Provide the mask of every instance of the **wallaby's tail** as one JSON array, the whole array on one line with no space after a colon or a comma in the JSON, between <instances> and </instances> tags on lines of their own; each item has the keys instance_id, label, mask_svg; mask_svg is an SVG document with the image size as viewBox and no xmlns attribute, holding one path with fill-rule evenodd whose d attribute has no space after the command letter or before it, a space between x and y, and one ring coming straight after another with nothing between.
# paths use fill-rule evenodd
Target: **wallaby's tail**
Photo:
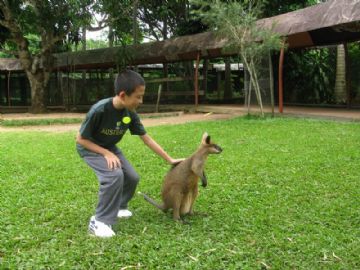
<instances>
[{"instance_id":1,"label":"wallaby's tail","mask_svg":"<svg viewBox=\"0 0 360 270\"><path fill-rule=\"evenodd\" d=\"M165 207L163 206L165 205L161 205L159 204L154 200L147 195L141 192L138 192L139 195L142 195L145 200L154 206L163 211L166 211Z\"/></svg>"}]
</instances>

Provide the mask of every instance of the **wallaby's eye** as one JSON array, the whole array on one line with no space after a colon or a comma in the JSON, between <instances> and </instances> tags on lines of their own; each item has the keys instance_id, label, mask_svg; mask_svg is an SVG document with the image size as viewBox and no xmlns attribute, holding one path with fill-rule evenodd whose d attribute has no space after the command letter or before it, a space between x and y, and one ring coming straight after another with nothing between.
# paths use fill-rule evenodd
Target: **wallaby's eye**
<instances>
[{"instance_id":1,"label":"wallaby's eye","mask_svg":"<svg viewBox=\"0 0 360 270\"><path fill-rule=\"evenodd\" d=\"M206 143L209 144L210 144L210 136L207 136L206 139Z\"/></svg>"}]
</instances>

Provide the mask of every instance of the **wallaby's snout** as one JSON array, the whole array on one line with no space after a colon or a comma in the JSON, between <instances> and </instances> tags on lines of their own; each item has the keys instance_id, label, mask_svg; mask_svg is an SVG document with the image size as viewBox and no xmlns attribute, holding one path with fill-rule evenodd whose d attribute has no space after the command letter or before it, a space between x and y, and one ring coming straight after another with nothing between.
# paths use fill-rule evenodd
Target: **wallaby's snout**
<instances>
[{"instance_id":1,"label":"wallaby's snout","mask_svg":"<svg viewBox=\"0 0 360 270\"><path fill-rule=\"evenodd\" d=\"M216 151L215 154L220 154L223 150L220 146L215 144L214 147Z\"/></svg>"},{"instance_id":2,"label":"wallaby's snout","mask_svg":"<svg viewBox=\"0 0 360 270\"><path fill-rule=\"evenodd\" d=\"M211 144L207 145L207 152L210 154L220 154L223 150L219 145L215 144Z\"/></svg>"}]
</instances>

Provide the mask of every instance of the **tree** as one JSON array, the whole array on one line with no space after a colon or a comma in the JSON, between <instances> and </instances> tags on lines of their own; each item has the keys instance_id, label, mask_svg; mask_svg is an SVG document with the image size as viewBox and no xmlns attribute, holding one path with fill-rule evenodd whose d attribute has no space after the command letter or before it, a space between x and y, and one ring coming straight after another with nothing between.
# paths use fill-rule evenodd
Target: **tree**
<instances>
[{"instance_id":1,"label":"tree","mask_svg":"<svg viewBox=\"0 0 360 270\"><path fill-rule=\"evenodd\" d=\"M345 46L347 46L343 44L337 46L336 70L335 88L334 93L335 102L341 104L346 104L347 100L346 85L346 67L345 50Z\"/></svg>"},{"instance_id":2,"label":"tree","mask_svg":"<svg viewBox=\"0 0 360 270\"><path fill-rule=\"evenodd\" d=\"M46 111L46 101L45 90L53 68L54 62L52 54L56 48L66 40L67 35L73 31L81 28L79 27L90 23L90 9L92 1L88 0L30 0L26 1L16 0L11 1L5 0L0 0L0 24L8 30L9 34L6 39L7 43L12 44L15 49L12 53L18 58L26 74L31 86L31 105L30 112L35 113L40 113ZM30 41L28 36L35 35L39 38L38 49L32 52L29 47Z\"/></svg>"},{"instance_id":3,"label":"tree","mask_svg":"<svg viewBox=\"0 0 360 270\"><path fill-rule=\"evenodd\" d=\"M136 35L141 39L140 31L137 26L134 26L133 14L134 12L134 7L137 1L123 0L98 0L94 6L93 12L101 15L102 18L103 19L97 22L98 27L89 27L89 30L98 30L107 27L109 28L108 36L109 40L109 46L111 47L116 44L127 45L132 43ZM137 32L138 33L134 34L134 27Z\"/></svg>"},{"instance_id":4,"label":"tree","mask_svg":"<svg viewBox=\"0 0 360 270\"><path fill-rule=\"evenodd\" d=\"M219 0L209 2L198 1L203 8L197 14L220 35L225 35L228 40L228 48L236 49L249 73L250 80L250 84L254 89L256 96L262 115L264 115L263 110L261 92L258 78L259 74L258 70L263 59L267 59L270 50L279 50L283 45L280 36L272 32L271 29L263 29L258 27L256 22L260 15L262 10L262 6L259 1L245 0L240 2L234 1L228 1L224 2Z\"/></svg>"},{"instance_id":5,"label":"tree","mask_svg":"<svg viewBox=\"0 0 360 270\"><path fill-rule=\"evenodd\" d=\"M139 15L138 17L141 23L145 36L149 39L157 40L158 41L166 39L174 35L177 29L178 25L182 23L187 20L188 16L188 10L189 4L187 0L175 1L160 0L152 1L141 0L139 7Z\"/></svg>"}]
</instances>

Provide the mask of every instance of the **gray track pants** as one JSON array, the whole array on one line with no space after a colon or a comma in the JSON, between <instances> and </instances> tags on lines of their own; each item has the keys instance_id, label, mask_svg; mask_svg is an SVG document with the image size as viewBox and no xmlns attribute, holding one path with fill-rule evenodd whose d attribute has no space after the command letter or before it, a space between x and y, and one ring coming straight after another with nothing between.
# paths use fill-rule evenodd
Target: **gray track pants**
<instances>
[{"instance_id":1,"label":"gray track pants","mask_svg":"<svg viewBox=\"0 0 360 270\"><path fill-rule=\"evenodd\" d=\"M119 149L115 147L115 148L111 150L121 160L121 167L113 170L109 169L105 158L101 155L90 152L87 154L83 155L83 158L88 165L93 169L99 181L99 192L98 197L99 197L95 216L96 220L103 222L109 225L115 224L117 217L118 209L127 209L128 203L134 194L139 180L139 176L131 165L127 160Z\"/></svg>"}]
</instances>

